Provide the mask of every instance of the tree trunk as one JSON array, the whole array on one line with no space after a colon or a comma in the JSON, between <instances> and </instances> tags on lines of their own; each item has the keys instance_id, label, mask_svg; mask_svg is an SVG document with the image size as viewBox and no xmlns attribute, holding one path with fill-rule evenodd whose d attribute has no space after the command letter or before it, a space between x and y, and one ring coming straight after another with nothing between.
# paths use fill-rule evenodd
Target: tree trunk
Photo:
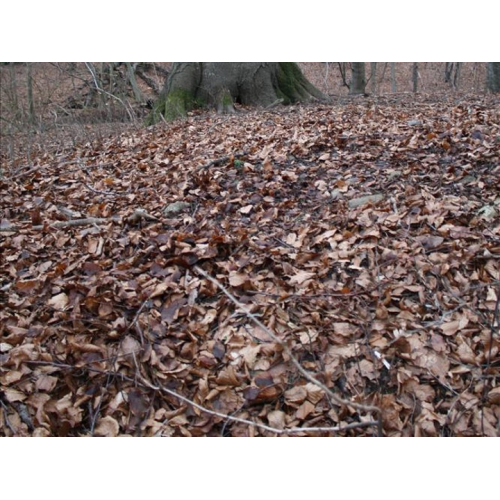
<instances>
[{"instance_id":1,"label":"tree trunk","mask_svg":"<svg viewBox=\"0 0 500 500\"><path fill-rule=\"evenodd\" d=\"M395 69L396 64L395 62L391 62L391 91L394 93L398 92L397 91L396 72L396 67Z\"/></svg>"},{"instance_id":2,"label":"tree trunk","mask_svg":"<svg viewBox=\"0 0 500 500\"><path fill-rule=\"evenodd\" d=\"M417 93L418 89L418 76L419 78L418 63L416 62L414 62L412 68L412 74L413 92L416 93Z\"/></svg>"},{"instance_id":3,"label":"tree trunk","mask_svg":"<svg viewBox=\"0 0 500 500\"><path fill-rule=\"evenodd\" d=\"M460 74L462 63L458 62L457 63L449 62L445 62L445 83L449 83L453 89L458 89Z\"/></svg>"},{"instance_id":4,"label":"tree trunk","mask_svg":"<svg viewBox=\"0 0 500 500\"><path fill-rule=\"evenodd\" d=\"M365 62L352 62L352 76L350 85L350 89L349 93L352 95L365 94L366 86L366 81Z\"/></svg>"},{"instance_id":5,"label":"tree trunk","mask_svg":"<svg viewBox=\"0 0 500 500\"><path fill-rule=\"evenodd\" d=\"M377 90L377 63L375 62L371 62L370 65L370 71L371 91L374 96L375 95Z\"/></svg>"},{"instance_id":6,"label":"tree trunk","mask_svg":"<svg viewBox=\"0 0 500 500\"><path fill-rule=\"evenodd\" d=\"M451 84L452 82L452 75L454 64L453 62L446 62L445 65L445 80L444 78L445 83L447 83Z\"/></svg>"},{"instance_id":7,"label":"tree trunk","mask_svg":"<svg viewBox=\"0 0 500 500\"><path fill-rule=\"evenodd\" d=\"M155 123L162 117L169 120L184 116L191 109L198 107L214 107L220 113L234 113L234 103L266 107L281 103L286 104L315 100L327 100L326 96L313 86L304 76L296 63L185 63L174 63L159 99L155 104L153 111L147 119L147 124Z\"/></svg>"},{"instance_id":8,"label":"tree trunk","mask_svg":"<svg viewBox=\"0 0 500 500\"><path fill-rule=\"evenodd\" d=\"M135 77L135 74L137 63L133 65L127 61L125 64L126 66L128 79L133 91L136 102L141 103L143 102L142 94L138 86L137 81Z\"/></svg>"},{"instance_id":9,"label":"tree trunk","mask_svg":"<svg viewBox=\"0 0 500 500\"><path fill-rule=\"evenodd\" d=\"M349 84L347 81L347 71L346 66L348 65L344 62L339 62L338 64L341 77L342 81L342 85L348 88L349 88Z\"/></svg>"},{"instance_id":10,"label":"tree trunk","mask_svg":"<svg viewBox=\"0 0 500 500\"><path fill-rule=\"evenodd\" d=\"M32 63L26 63L27 71L27 83L28 105L28 120L31 126L35 126L35 111L33 93L33 88L32 67Z\"/></svg>"},{"instance_id":11,"label":"tree trunk","mask_svg":"<svg viewBox=\"0 0 500 500\"><path fill-rule=\"evenodd\" d=\"M500 62L491 62L487 64L487 87L488 91L496 93L500 92Z\"/></svg>"},{"instance_id":12,"label":"tree trunk","mask_svg":"<svg viewBox=\"0 0 500 500\"><path fill-rule=\"evenodd\" d=\"M453 78L453 87L454 89L458 89L460 80L460 76L461 72L462 64L461 62L457 62L455 66L455 72Z\"/></svg>"}]
</instances>

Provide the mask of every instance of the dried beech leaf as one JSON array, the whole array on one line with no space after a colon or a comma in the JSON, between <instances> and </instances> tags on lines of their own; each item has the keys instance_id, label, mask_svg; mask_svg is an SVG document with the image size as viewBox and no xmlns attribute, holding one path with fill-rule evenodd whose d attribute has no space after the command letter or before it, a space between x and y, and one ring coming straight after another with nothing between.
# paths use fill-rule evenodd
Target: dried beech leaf
<instances>
[{"instance_id":1,"label":"dried beech leaf","mask_svg":"<svg viewBox=\"0 0 500 500\"><path fill-rule=\"evenodd\" d=\"M315 275L315 273L303 271L299 271L299 272L290 278L290 284L299 284L299 285L303 283L307 280L313 278Z\"/></svg>"},{"instance_id":2,"label":"dried beech leaf","mask_svg":"<svg viewBox=\"0 0 500 500\"><path fill-rule=\"evenodd\" d=\"M231 272L229 276L229 283L233 286L235 287L240 286L244 284L249 281L249 277L247 274L243 273L235 272Z\"/></svg>"},{"instance_id":3,"label":"dried beech leaf","mask_svg":"<svg viewBox=\"0 0 500 500\"><path fill-rule=\"evenodd\" d=\"M300 420L302 420L306 419L308 415L314 412L314 406L311 402L307 401L305 401L298 409L295 413L296 418Z\"/></svg>"},{"instance_id":4,"label":"dried beech leaf","mask_svg":"<svg viewBox=\"0 0 500 500\"><path fill-rule=\"evenodd\" d=\"M316 385L310 382L309 382L304 386L307 392L307 399L314 405L316 405L324 396L324 391Z\"/></svg>"},{"instance_id":5,"label":"dried beech leaf","mask_svg":"<svg viewBox=\"0 0 500 500\"><path fill-rule=\"evenodd\" d=\"M298 386L291 389L287 390L284 394L286 402L292 404L299 404L303 402L307 398L308 394L306 387L302 386Z\"/></svg>"},{"instance_id":6,"label":"dried beech leaf","mask_svg":"<svg viewBox=\"0 0 500 500\"><path fill-rule=\"evenodd\" d=\"M48 305L49 305L55 308L54 309L63 311L67 306L69 301L68 297L65 293L61 293L54 296L48 301Z\"/></svg>"},{"instance_id":7,"label":"dried beech leaf","mask_svg":"<svg viewBox=\"0 0 500 500\"><path fill-rule=\"evenodd\" d=\"M276 410L268 413L267 417L269 425L274 428L279 429L279 430L284 429L286 421L286 414L282 411Z\"/></svg>"},{"instance_id":8,"label":"dried beech leaf","mask_svg":"<svg viewBox=\"0 0 500 500\"><path fill-rule=\"evenodd\" d=\"M217 384L221 385L240 386L240 380L234 367L231 365L221 371L216 380Z\"/></svg>"},{"instance_id":9,"label":"dried beech leaf","mask_svg":"<svg viewBox=\"0 0 500 500\"><path fill-rule=\"evenodd\" d=\"M100 419L94 431L94 435L101 437L116 437L119 432L119 424L115 419L110 416L107 416Z\"/></svg>"}]
</instances>

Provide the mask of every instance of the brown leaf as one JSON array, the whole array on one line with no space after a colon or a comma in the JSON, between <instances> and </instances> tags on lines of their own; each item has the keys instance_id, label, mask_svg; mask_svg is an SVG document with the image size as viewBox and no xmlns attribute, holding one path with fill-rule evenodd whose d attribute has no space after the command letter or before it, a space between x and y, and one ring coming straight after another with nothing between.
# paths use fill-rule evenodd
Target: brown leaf
<instances>
[{"instance_id":1,"label":"brown leaf","mask_svg":"<svg viewBox=\"0 0 500 500\"><path fill-rule=\"evenodd\" d=\"M24 281L17 281L15 284L15 289L22 293L27 294L31 293L38 288L40 284L39 280L28 280Z\"/></svg>"},{"instance_id":2,"label":"brown leaf","mask_svg":"<svg viewBox=\"0 0 500 500\"><path fill-rule=\"evenodd\" d=\"M67 295L63 292L58 294L54 296L48 301L48 305L53 307L54 309L62 311L63 310L67 307L69 300Z\"/></svg>"},{"instance_id":3,"label":"brown leaf","mask_svg":"<svg viewBox=\"0 0 500 500\"><path fill-rule=\"evenodd\" d=\"M349 323L343 322L336 322L332 324L333 329L335 333L344 336L351 336L355 334L357 330L356 326Z\"/></svg>"},{"instance_id":4,"label":"brown leaf","mask_svg":"<svg viewBox=\"0 0 500 500\"><path fill-rule=\"evenodd\" d=\"M284 392L285 401L289 404L295 405L304 402L308 395L307 389L303 386L297 386Z\"/></svg>"},{"instance_id":5,"label":"brown leaf","mask_svg":"<svg viewBox=\"0 0 500 500\"><path fill-rule=\"evenodd\" d=\"M279 430L284 429L286 421L286 414L282 411L276 410L268 413L267 418L269 425L274 428L279 429Z\"/></svg>"},{"instance_id":6,"label":"brown leaf","mask_svg":"<svg viewBox=\"0 0 500 500\"><path fill-rule=\"evenodd\" d=\"M316 274L312 272L300 271L299 272L290 278L290 284L297 284L301 285L302 284L307 280L313 278Z\"/></svg>"},{"instance_id":7,"label":"brown leaf","mask_svg":"<svg viewBox=\"0 0 500 500\"><path fill-rule=\"evenodd\" d=\"M229 283L233 286L235 287L243 285L250 280L248 274L239 272L231 272L229 275Z\"/></svg>"},{"instance_id":8,"label":"brown leaf","mask_svg":"<svg viewBox=\"0 0 500 500\"><path fill-rule=\"evenodd\" d=\"M451 321L443 324L438 327L442 330L444 335L449 336L455 335L459 331L464 329L468 325L469 321L467 317L463 316L460 319Z\"/></svg>"},{"instance_id":9,"label":"brown leaf","mask_svg":"<svg viewBox=\"0 0 500 500\"><path fill-rule=\"evenodd\" d=\"M110 416L107 416L100 419L94 431L94 435L101 437L116 437L119 432L119 424L115 419Z\"/></svg>"},{"instance_id":10,"label":"brown leaf","mask_svg":"<svg viewBox=\"0 0 500 500\"><path fill-rule=\"evenodd\" d=\"M218 376L216 380L217 384L221 385L240 386L240 378L237 373L234 367L231 365L221 371Z\"/></svg>"},{"instance_id":11,"label":"brown leaf","mask_svg":"<svg viewBox=\"0 0 500 500\"><path fill-rule=\"evenodd\" d=\"M307 416L314 412L315 407L314 406L311 402L307 401L305 401L298 409L295 413L296 418L300 419L298 420L303 420L307 418Z\"/></svg>"},{"instance_id":12,"label":"brown leaf","mask_svg":"<svg viewBox=\"0 0 500 500\"><path fill-rule=\"evenodd\" d=\"M496 387L488 392L488 401L493 404L499 405L500 403L500 387Z\"/></svg>"}]
</instances>

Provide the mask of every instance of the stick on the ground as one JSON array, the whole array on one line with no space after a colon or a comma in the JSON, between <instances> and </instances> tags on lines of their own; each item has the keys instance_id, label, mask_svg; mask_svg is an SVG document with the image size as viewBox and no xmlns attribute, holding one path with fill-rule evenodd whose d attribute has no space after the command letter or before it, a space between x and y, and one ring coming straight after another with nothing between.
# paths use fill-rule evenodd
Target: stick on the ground
<instances>
[{"instance_id":1,"label":"stick on the ground","mask_svg":"<svg viewBox=\"0 0 500 500\"><path fill-rule=\"evenodd\" d=\"M377 426L379 422L362 422L350 424L330 427L295 427L287 429L280 429L250 420L229 415L213 410L211 410L183 396L172 390L159 385L154 385L149 382L138 372L135 378L129 377L119 372L113 372L99 369L88 366L75 366L68 364L45 361L27 361L28 364L54 366L62 369L75 370L85 370L92 372L114 377L155 391L159 391L172 396L181 401L207 414L227 420L240 423L278 434L294 434L312 432L342 432L350 429ZM136 355L133 352L126 355Z\"/></svg>"}]
</instances>

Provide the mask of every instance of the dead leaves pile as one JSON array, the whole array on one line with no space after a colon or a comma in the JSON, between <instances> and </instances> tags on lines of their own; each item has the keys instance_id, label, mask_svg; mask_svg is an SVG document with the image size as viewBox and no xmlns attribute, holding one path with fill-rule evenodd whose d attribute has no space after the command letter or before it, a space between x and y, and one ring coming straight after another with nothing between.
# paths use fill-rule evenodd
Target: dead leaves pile
<instances>
[{"instance_id":1,"label":"dead leaves pile","mask_svg":"<svg viewBox=\"0 0 500 500\"><path fill-rule=\"evenodd\" d=\"M197 265L217 280L286 344L303 367L342 398L382 409L384 436L493 436L499 433L500 409L499 305L500 287L500 123L498 105L475 97L457 102L369 101L339 106L302 106L257 113L248 111L229 117L201 115L56 154L40 155L30 167L19 168L0 180L0 403L0 434L5 435L141 436L272 435L271 431L222 417L228 415L273 428L328 427L347 430L320 434L375 435L376 427L362 425L371 418L358 409L331 403L320 388L301 377L279 343L272 340L208 280L195 271Z\"/></svg>"}]
</instances>

